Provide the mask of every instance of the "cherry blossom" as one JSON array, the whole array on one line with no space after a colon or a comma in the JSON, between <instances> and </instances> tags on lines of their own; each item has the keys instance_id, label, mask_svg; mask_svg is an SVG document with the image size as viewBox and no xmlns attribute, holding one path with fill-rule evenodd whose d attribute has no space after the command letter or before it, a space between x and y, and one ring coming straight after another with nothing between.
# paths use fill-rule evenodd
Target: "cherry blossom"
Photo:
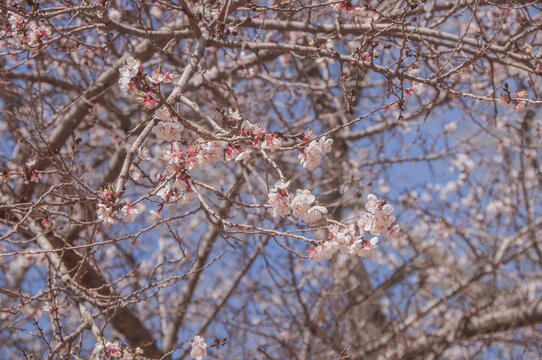
<instances>
[{"instance_id":1,"label":"cherry blossom","mask_svg":"<svg viewBox=\"0 0 542 360\"><path fill-rule=\"evenodd\" d=\"M268 151L273 152L277 150L281 145L281 140L277 138L279 137L275 134L270 135L270 134L265 136L265 140L263 141L261 145L261 149L266 150L270 150Z\"/></svg>"},{"instance_id":2,"label":"cherry blossom","mask_svg":"<svg viewBox=\"0 0 542 360\"><path fill-rule=\"evenodd\" d=\"M114 357L121 357L122 355L122 351L117 341L113 342L107 341L104 348L104 351L108 354Z\"/></svg>"},{"instance_id":3,"label":"cherry blossom","mask_svg":"<svg viewBox=\"0 0 542 360\"><path fill-rule=\"evenodd\" d=\"M111 20L119 22L122 18L122 16L121 12L116 9L112 8L109 9L108 15Z\"/></svg>"},{"instance_id":4,"label":"cherry blossom","mask_svg":"<svg viewBox=\"0 0 542 360\"><path fill-rule=\"evenodd\" d=\"M182 138L181 132L185 129L180 123L172 121L160 121L153 129L153 133L156 135L157 139L162 140L169 142L174 141L180 141Z\"/></svg>"},{"instance_id":5,"label":"cherry blossom","mask_svg":"<svg viewBox=\"0 0 542 360\"><path fill-rule=\"evenodd\" d=\"M127 222L133 223L139 214L139 210L130 204L126 204L121 210L121 216L124 221Z\"/></svg>"},{"instance_id":6,"label":"cherry blossom","mask_svg":"<svg viewBox=\"0 0 542 360\"><path fill-rule=\"evenodd\" d=\"M39 183L41 178L41 174L36 172L33 172L31 175L30 181L35 183Z\"/></svg>"},{"instance_id":7,"label":"cherry blossom","mask_svg":"<svg viewBox=\"0 0 542 360\"><path fill-rule=\"evenodd\" d=\"M331 152L331 147L333 143L333 139L325 139L325 137L321 137L318 141L314 140L298 155L298 157L303 167L311 171L315 169L320 166L321 162L321 157L327 153Z\"/></svg>"},{"instance_id":8,"label":"cherry blossom","mask_svg":"<svg viewBox=\"0 0 542 360\"><path fill-rule=\"evenodd\" d=\"M43 219L41 223L47 229L51 229L54 225L54 220L52 220L46 217L46 218Z\"/></svg>"},{"instance_id":9,"label":"cherry blossom","mask_svg":"<svg viewBox=\"0 0 542 360\"><path fill-rule=\"evenodd\" d=\"M217 162L222 161L224 153L224 149L226 145L226 143L222 141L215 140L201 144L199 151L196 157L196 161L197 163L195 167L200 168L206 167Z\"/></svg>"},{"instance_id":10,"label":"cherry blossom","mask_svg":"<svg viewBox=\"0 0 542 360\"><path fill-rule=\"evenodd\" d=\"M373 235L376 235L388 233L388 230L395 221L395 217L393 215L394 208L390 205L380 200L373 194L369 194L367 197L368 200L365 207L368 212L361 215L358 221L358 226L360 231L369 233Z\"/></svg>"},{"instance_id":11,"label":"cherry blossom","mask_svg":"<svg viewBox=\"0 0 542 360\"><path fill-rule=\"evenodd\" d=\"M41 178L41 174L39 173L34 169L35 165L35 160L31 160L26 163L26 165L30 171L30 182L39 183Z\"/></svg>"},{"instance_id":12,"label":"cherry blossom","mask_svg":"<svg viewBox=\"0 0 542 360\"><path fill-rule=\"evenodd\" d=\"M252 150L243 148L241 148L240 150L239 148L239 153L235 158L235 162L238 162L243 160L247 160L247 161L251 159Z\"/></svg>"},{"instance_id":13,"label":"cherry blossom","mask_svg":"<svg viewBox=\"0 0 542 360\"><path fill-rule=\"evenodd\" d=\"M119 86L121 90L125 92L129 90L134 87L134 83L131 81L138 73L138 72L142 70L141 63L140 61L130 56L126 60L125 65L119 69L120 76L119 81Z\"/></svg>"},{"instance_id":14,"label":"cherry blossom","mask_svg":"<svg viewBox=\"0 0 542 360\"><path fill-rule=\"evenodd\" d=\"M526 103L525 101L520 101L526 99L527 95L527 91L525 90L521 90L523 91L516 91L516 92L512 100L514 104L514 109L515 111L519 111L524 110Z\"/></svg>"},{"instance_id":15,"label":"cherry blossom","mask_svg":"<svg viewBox=\"0 0 542 360\"><path fill-rule=\"evenodd\" d=\"M151 73L151 77L147 76L148 80L153 84L157 84L170 83L179 77L179 75L175 73L165 72L162 71L160 66L159 68L155 70Z\"/></svg>"},{"instance_id":16,"label":"cherry blossom","mask_svg":"<svg viewBox=\"0 0 542 360\"><path fill-rule=\"evenodd\" d=\"M242 119L242 118L238 110L235 111L230 108L228 110L228 120L231 122L241 121Z\"/></svg>"},{"instance_id":17,"label":"cherry blossom","mask_svg":"<svg viewBox=\"0 0 542 360\"><path fill-rule=\"evenodd\" d=\"M51 35L51 29L48 27L44 26L40 26L34 25L35 26L31 26L30 31L28 45L31 46L38 46L44 37L45 39Z\"/></svg>"},{"instance_id":18,"label":"cherry blossom","mask_svg":"<svg viewBox=\"0 0 542 360\"><path fill-rule=\"evenodd\" d=\"M476 165L472 159L469 155L470 154L463 153L459 153L461 154L456 155L455 159L452 162L450 170L457 169L461 171L462 172L469 173L473 171Z\"/></svg>"},{"instance_id":19,"label":"cherry blossom","mask_svg":"<svg viewBox=\"0 0 542 360\"><path fill-rule=\"evenodd\" d=\"M323 260L327 260L331 259L331 258L335 252L331 245L329 244L322 244L315 247L313 247L309 250L307 251L309 255L309 259L313 260L317 262L321 262Z\"/></svg>"},{"instance_id":20,"label":"cherry blossom","mask_svg":"<svg viewBox=\"0 0 542 360\"><path fill-rule=\"evenodd\" d=\"M500 2L498 7L489 2L394 2L389 0L263 1L162 2L88 1L76 2L12 1L2 9L0 72L3 145L0 149L0 259L2 308L0 312L7 356L37 356L118 359L203 358L209 350L217 358L374 358L405 359L421 357L468 358L487 353L512 353L516 357L536 358L536 330L541 316L523 316L535 312L542 254L539 248L542 119L537 112L542 103L538 87L542 71L539 26L542 14L531 2ZM362 332L348 324L363 324ZM214 336L208 345L202 336Z\"/></svg>"},{"instance_id":21,"label":"cherry blossom","mask_svg":"<svg viewBox=\"0 0 542 360\"><path fill-rule=\"evenodd\" d=\"M97 212L96 212L98 220L103 222L106 225L110 225L115 223L116 222L116 218L115 216L112 208L102 203L98 203L97 206Z\"/></svg>"},{"instance_id":22,"label":"cherry blossom","mask_svg":"<svg viewBox=\"0 0 542 360\"><path fill-rule=\"evenodd\" d=\"M141 103L143 104L144 109L149 110L153 109L157 106L158 102L155 95L150 92L138 92L137 95L137 100Z\"/></svg>"},{"instance_id":23,"label":"cherry blossom","mask_svg":"<svg viewBox=\"0 0 542 360\"><path fill-rule=\"evenodd\" d=\"M287 190L288 185L289 186L290 182L277 181L273 189L271 189L268 195L267 203L271 205L273 209L272 214L273 218L279 216L284 217L290 214L290 201L291 197Z\"/></svg>"},{"instance_id":24,"label":"cherry blossom","mask_svg":"<svg viewBox=\"0 0 542 360\"><path fill-rule=\"evenodd\" d=\"M23 27L24 23L24 18L20 15L15 13L9 12L8 13L9 17L8 20L12 31L16 31Z\"/></svg>"},{"instance_id":25,"label":"cherry blossom","mask_svg":"<svg viewBox=\"0 0 542 360\"><path fill-rule=\"evenodd\" d=\"M150 152L148 148L144 147L143 148L139 147L137 152L136 159L137 163L138 163L145 160L150 160Z\"/></svg>"},{"instance_id":26,"label":"cherry blossom","mask_svg":"<svg viewBox=\"0 0 542 360\"><path fill-rule=\"evenodd\" d=\"M355 229L353 226L342 227L337 225L328 225L329 237L328 242L336 247L340 252L344 254L350 252L350 247L354 241Z\"/></svg>"},{"instance_id":27,"label":"cherry blossom","mask_svg":"<svg viewBox=\"0 0 542 360\"><path fill-rule=\"evenodd\" d=\"M376 257L376 253L374 250L378 241L378 237L374 237L369 240L362 239L360 238L355 240L355 241L350 248L349 253L353 255L372 258Z\"/></svg>"},{"instance_id":28,"label":"cherry blossom","mask_svg":"<svg viewBox=\"0 0 542 360\"><path fill-rule=\"evenodd\" d=\"M293 216L299 219L308 223L314 222L320 219L322 214L327 213L327 209L322 206L311 206L315 199L315 196L308 190L304 190L298 189L296 192L296 196L291 200L290 207L291 207Z\"/></svg>"},{"instance_id":29,"label":"cherry blossom","mask_svg":"<svg viewBox=\"0 0 542 360\"><path fill-rule=\"evenodd\" d=\"M168 200L171 195L171 190L172 190L170 185L169 182L164 182L158 186L160 187L156 193L156 195L161 198L162 198L163 201L168 201Z\"/></svg>"},{"instance_id":30,"label":"cherry blossom","mask_svg":"<svg viewBox=\"0 0 542 360\"><path fill-rule=\"evenodd\" d=\"M200 336L195 336L191 341L191 345L192 349L191 350L190 355L192 359L200 360L204 358L207 354L207 345L204 338Z\"/></svg>"},{"instance_id":31,"label":"cherry blossom","mask_svg":"<svg viewBox=\"0 0 542 360\"><path fill-rule=\"evenodd\" d=\"M159 211L155 210L150 210L149 213L149 218L151 222L155 223L161 220L162 218L162 217Z\"/></svg>"},{"instance_id":32,"label":"cherry blossom","mask_svg":"<svg viewBox=\"0 0 542 360\"><path fill-rule=\"evenodd\" d=\"M236 159L241 153L242 151L234 145L231 145L226 149L225 154L225 159L228 161L232 161Z\"/></svg>"}]
</instances>

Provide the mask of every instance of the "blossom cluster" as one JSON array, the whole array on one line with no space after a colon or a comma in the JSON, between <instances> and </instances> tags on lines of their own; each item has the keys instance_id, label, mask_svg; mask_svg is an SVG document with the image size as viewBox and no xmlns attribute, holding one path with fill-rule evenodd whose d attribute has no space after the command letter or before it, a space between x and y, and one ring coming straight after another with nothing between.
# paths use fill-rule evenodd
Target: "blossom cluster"
<instances>
[{"instance_id":1,"label":"blossom cluster","mask_svg":"<svg viewBox=\"0 0 542 360\"><path fill-rule=\"evenodd\" d=\"M504 105L506 105L512 103L514 106L514 110L516 111L520 111L524 110L526 103L527 102L523 101L527 99L527 92L526 90L516 91L514 96L512 97L509 91L508 90L508 86L504 88L505 93L501 93L500 96L500 102Z\"/></svg>"},{"instance_id":2,"label":"blossom cluster","mask_svg":"<svg viewBox=\"0 0 542 360\"><path fill-rule=\"evenodd\" d=\"M100 190L98 193L97 215L97 219L105 224L110 225L115 223L118 219L122 219L123 221L133 223L139 214L139 209L132 204L128 203L121 207L119 211L115 211L114 202L117 194L110 185L107 189Z\"/></svg>"},{"instance_id":3,"label":"blossom cluster","mask_svg":"<svg viewBox=\"0 0 542 360\"><path fill-rule=\"evenodd\" d=\"M171 111L167 107L163 106L155 111L154 118L160 120L154 127L152 131L156 136L158 140L163 140L168 142L175 141L180 141L182 138L181 133L184 128L179 122L171 118Z\"/></svg>"},{"instance_id":4,"label":"blossom cluster","mask_svg":"<svg viewBox=\"0 0 542 360\"><path fill-rule=\"evenodd\" d=\"M312 171L313 170L320 166L322 156L330 152L331 152L331 147L333 143L333 139L326 139L325 137L321 137L319 140L315 140L311 141L309 145L298 155L301 165L305 168Z\"/></svg>"},{"instance_id":5,"label":"blossom cluster","mask_svg":"<svg viewBox=\"0 0 542 360\"><path fill-rule=\"evenodd\" d=\"M139 72L143 70L142 66L140 61L130 56L126 60L125 65L119 69L120 77L118 83L121 90L125 92L133 88L135 84L132 80L136 77Z\"/></svg>"},{"instance_id":6,"label":"blossom cluster","mask_svg":"<svg viewBox=\"0 0 542 360\"><path fill-rule=\"evenodd\" d=\"M165 103L154 112L155 125L152 130L158 140L171 142L171 149L162 157L169 162L164 173L153 176L156 182L154 194L162 199L164 203L178 200L182 198L190 200L196 193L190 184L190 171L207 167L219 161L241 161L250 159L254 149L273 152L281 147L282 143L278 132L270 133L262 126L242 119L240 112L229 109L226 117L228 126L236 130L241 141L231 142L219 140L209 141L200 139L190 144L184 149L179 148L177 142L182 141L183 126L173 115L173 109ZM287 193L287 184L278 184L269 196L268 202L273 206L273 216L285 216L291 213L298 219L307 223L313 223L320 219L327 211L325 207L313 204L315 197L307 190L297 190L295 196ZM311 141L299 155L301 165L309 170L315 170L321 163L322 157L331 151L333 140L322 137L320 139ZM120 76L118 84L122 91L127 92L142 84L145 79L140 61L132 57L128 57L123 67L119 69ZM98 200L97 218L110 225L120 218L131 223L139 213L134 206L126 205L116 212L110 202ZM136 98L147 109L153 109L159 105L159 98L151 91L135 91ZM172 81L177 75L162 72L160 68L145 78L153 85ZM142 158L137 158L130 169L130 174L135 181L145 177L154 182L151 178L144 174L138 165ZM159 210L155 211L154 218L159 219ZM311 139L306 135L304 141Z\"/></svg>"},{"instance_id":7,"label":"blossom cluster","mask_svg":"<svg viewBox=\"0 0 542 360\"><path fill-rule=\"evenodd\" d=\"M177 144L173 144L173 150L165 152L163 159L169 162L163 175L158 173L158 183L156 195L160 197L164 202L180 200L182 197L186 200L191 200L196 194L190 184L190 171L207 167L222 160L229 161L240 161L246 158L250 154L250 150L243 149L239 150L237 148L233 154L232 147L228 147L228 143L224 141L214 140L212 141L204 141L190 145L185 149L179 148ZM173 186L168 180L173 180ZM137 173L136 169L132 172Z\"/></svg>"},{"instance_id":8,"label":"blossom cluster","mask_svg":"<svg viewBox=\"0 0 542 360\"><path fill-rule=\"evenodd\" d=\"M24 17L18 14L12 12L8 12L9 29L11 32L11 36L21 45L27 45L33 48L39 47L43 40L51 36L51 29L47 26L38 24L34 21L26 21ZM0 33L0 37L3 36L3 32Z\"/></svg>"},{"instance_id":9,"label":"blossom cluster","mask_svg":"<svg viewBox=\"0 0 542 360\"><path fill-rule=\"evenodd\" d=\"M328 239L323 243L308 250L309 258L318 262L325 259L328 260L337 252L344 254L349 254L354 256L375 257L376 254L374 250L379 240L376 235L386 235L389 237L394 237L398 235L400 230L398 225L392 226L395 221L393 214L393 207L380 200L373 194L369 194L366 206L367 212L363 213L354 224L344 225L332 225L328 226ZM368 240L363 237L367 234L374 236Z\"/></svg>"},{"instance_id":10,"label":"blossom cluster","mask_svg":"<svg viewBox=\"0 0 542 360\"><path fill-rule=\"evenodd\" d=\"M120 76L118 83L120 89L125 92L135 88L136 84L134 80L143 69L140 60L134 58L130 56L126 60L124 66L119 69ZM160 65L157 69L153 70L150 76L146 75L145 77L151 85L159 85L165 83L170 83L180 76L175 73L167 72L163 72ZM138 101L142 103L147 110L154 108L157 104L157 99L150 91L141 91L137 93Z\"/></svg>"},{"instance_id":11,"label":"blossom cluster","mask_svg":"<svg viewBox=\"0 0 542 360\"><path fill-rule=\"evenodd\" d=\"M244 120L240 129L237 134L247 136L251 138L253 147L258 148L272 152L276 151L283 144L276 133L272 134L267 133L267 130L258 124L254 124L246 120ZM236 112L232 112L230 108L230 113L229 117L230 121L232 120L238 121L241 119L240 115Z\"/></svg>"},{"instance_id":12,"label":"blossom cluster","mask_svg":"<svg viewBox=\"0 0 542 360\"><path fill-rule=\"evenodd\" d=\"M274 217L279 216L284 217L290 214L290 211L294 217L307 223L313 223L319 220L327 211L325 207L318 205L312 205L315 200L315 196L308 190L297 189L295 197L287 192L287 187L289 186L289 182L278 181L273 189L271 189L268 195L268 204L273 208L272 215Z\"/></svg>"}]
</instances>

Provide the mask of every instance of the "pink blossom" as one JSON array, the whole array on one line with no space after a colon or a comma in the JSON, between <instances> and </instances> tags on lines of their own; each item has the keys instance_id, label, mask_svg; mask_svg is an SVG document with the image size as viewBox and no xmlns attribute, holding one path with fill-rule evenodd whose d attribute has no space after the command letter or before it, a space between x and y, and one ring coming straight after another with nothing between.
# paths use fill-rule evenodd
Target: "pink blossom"
<instances>
[{"instance_id":1,"label":"pink blossom","mask_svg":"<svg viewBox=\"0 0 542 360\"><path fill-rule=\"evenodd\" d=\"M21 16L17 14L10 12L8 12L9 17L8 20L12 31L16 31L23 27L24 23L24 18Z\"/></svg>"},{"instance_id":2,"label":"pink blossom","mask_svg":"<svg viewBox=\"0 0 542 360\"><path fill-rule=\"evenodd\" d=\"M230 108L228 110L228 120L231 122L241 121L242 119L240 114L238 110L234 111Z\"/></svg>"},{"instance_id":3,"label":"pink blossom","mask_svg":"<svg viewBox=\"0 0 542 360\"><path fill-rule=\"evenodd\" d=\"M139 92L137 95L137 100L141 103L143 104L144 109L149 110L153 109L157 106L158 102L155 95L150 92Z\"/></svg>"},{"instance_id":4,"label":"pink blossom","mask_svg":"<svg viewBox=\"0 0 542 360\"><path fill-rule=\"evenodd\" d=\"M147 77L152 84L155 84L170 83L175 79L179 77L179 75L175 73L166 72L162 72L160 67L159 69L157 69L152 72L150 77Z\"/></svg>"},{"instance_id":5,"label":"pink blossom","mask_svg":"<svg viewBox=\"0 0 542 360\"><path fill-rule=\"evenodd\" d=\"M134 78L138 73L142 69L140 61L130 56L128 57L124 66L119 69L120 76L119 81L119 86L121 90L125 92L134 87L134 83L132 82L132 78Z\"/></svg>"},{"instance_id":6,"label":"pink blossom","mask_svg":"<svg viewBox=\"0 0 542 360\"><path fill-rule=\"evenodd\" d=\"M30 30L28 45L31 46L38 46L40 43L42 38L46 38L50 36L51 35L51 31L49 27L43 26L32 26Z\"/></svg>"},{"instance_id":7,"label":"pink blossom","mask_svg":"<svg viewBox=\"0 0 542 360\"><path fill-rule=\"evenodd\" d=\"M225 158L227 161L231 161L235 159L240 153L240 152L235 145L231 145L226 149L225 154Z\"/></svg>"},{"instance_id":8,"label":"pink blossom","mask_svg":"<svg viewBox=\"0 0 542 360\"><path fill-rule=\"evenodd\" d=\"M173 121L160 121L152 130L155 134L158 140L163 140L168 142L175 141L181 141L182 137L181 133L184 128L179 122Z\"/></svg>"},{"instance_id":9,"label":"pink blossom","mask_svg":"<svg viewBox=\"0 0 542 360\"><path fill-rule=\"evenodd\" d=\"M298 189L296 192L296 196L292 199L290 205L293 215L297 218L308 223L312 223L320 219L323 213L327 213L327 209L322 206L317 206L311 207L311 206L315 199L315 196L308 190L302 190Z\"/></svg>"},{"instance_id":10,"label":"pink blossom","mask_svg":"<svg viewBox=\"0 0 542 360\"><path fill-rule=\"evenodd\" d=\"M266 150L273 152L278 149L281 145L281 140L279 139L277 134L270 135L270 134L265 136L265 139L261 146L261 149Z\"/></svg>"},{"instance_id":11,"label":"pink blossom","mask_svg":"<svg viewBox=\"0 0 542 360\"><path fill-rule=\"evenodd\" d=\"M169 182L164 183L159 185L160 188L159 189L156 193L156 195L160 197L163 201L167 201L169 198L171 194L171 187L169 183Z\"/></svg>"},{"instance_id":12,"label":"pink blossom","mask_svg":"<svg viewBox=\"0 0 542 360\"><path fill-rule=\"evenodd\" d=\"M252 150L251 150L243 148L239 150L241 151L240 152L235 159L235 162L238 162L244 160L250 160L251 158Z\"/></svg>"},{"instance_id":13,"label":"pink blossom","mask_svg":"<svg viewBox=\"0 0 542 360\"><path fill-rule=\"evenodd\" d=\"M122 350L119 345L117 341L113 342L107 341L104 346L100 346L102 349L102 351L111 356L115 358L120 358L122 355Z\"/></svg>"},{"instance_id":14,"label":"pink blossom","mask_svg":"<svg viewBox=\"0 0 542 360\"><path fill-rule=\"evenodd\" d=\"M122 16L121 12L116 9L112 8L111 8L108 13L109 18L112 20L117 22L121 21Z\"/></svg>"},{"instance_id":15,"label":"pink blossom","mask_svg":"<svg viewBox=\"0 0 542 360\"><path fill-rule=\"evenodd\" d=\"M126 204L121 210L121 216L124 221L127 222L133 223L137 217L139 213L138 209L134 207L130 204Z\"/></svg>"},{"instance_id":16,"label":"pink blossom","mask_svg":"<svg viewBox=\"0 0 542 360\"><path fill-rule=\"evenodd\" d=\"M308 210L315 199L315 196L308 190L303 190L299 189L296 191L296 195L291 202L291 209L293 210L293 214L296 218L301 219L303 218Z\"/></svg>"},{"instance_id":17,"label":"pink blossom","mask_svg":"<svg viewBox=\"0 0 542 360\"><path fill-rule=\"evenodd\" d=\"M331 244L323 243L325 244L318 245L317 247L313 247L309 250L307 251L309 256L309 259L313 260L317 262L321 262L323 260L329 260L333 256L334 252L333 248L329 245Z\"/></svg>"},{"instance_id":18,"label":"pink blossom","mask_svg":"<svg viewBox=\"0 0 542 360\"><path fill-rule=\"evenodd\" d=\"M149 212L149 218L151 222L155 223L161 220L162 217L161 216L159 211L151 210Z\"/></svg>"},{"instance_id":19,"label":"pink blossom","mask_svg":"<svg viewBox=\"0 0 542 360\"><path fill-rule=\"evenodd\" d=\"M113 212L112 208L102 203L98 203L97 206L98 207L97 212L97 216L98 220L103 222L104 224L109 225L114 224L116 220L115 216Z\"/></svg>"},{"instance_id":20,"label":"pink blossom","mask_svg":"<svg viewBox=\"0 0 542 360\"><path fill-rule=\"evenodd\" d=\"M525 90L521 90L523 91L516 91L516 92L512 100L512 101L514 104L514 109L515 111L519 111L524 110L526 103L525 101L518 101L518 99L521 100L526 99L527 95L527 91Z\"/></svg>"},{"instance_id":21,"label":"pink blossom","mask_svg":"<svg viewBox=\"0 0 542 360\"><path fill-rule=\"evenodd\" d=\"M175 181L174 187L179 190L181 191L185 191L186 190L190 187L188 182L188 178L185 177L181 175L178 175Z\"/></svg>"},{"instance_id":22,"label":"pink blossom","mask_svg":"<svg viewBox=\"0 0 542 360\"><path fill-rule=\"evenodd\" d=\"M38 172L33 172L31 175L30 181L35 183L39 183L41 178L41 174L37 173Z\"/></svg>"},{"instance_id":23,"label":"pink blossom","mask_svg":"<svg viewBox=\"0 0 542 360\"><path fill-rule=\"evenodd\" d=\"M51 229L54 224L54 221L46 217L46 218L43 219L41 223L47 229Z\"/></svg>"},{"instance_id":24,"label":"pink blossom","mask_svg":"<svg viewBox=\"0 0 542 360\"><path fill-rule=\"evenodd\" d=\"M279 216L284 217L290 214L290 203L291 197L286 189L290 183L288 182L285 183L281 181L278 181L268 195L267 203L271 205L273 209L272 216L275 217Z\"/></svg>"},{"instance_id":25,"label":"pink blossom","mask_svg":"<svg viewBox=\"0 0 542 360\"><path fill-rule=\"evenodd\" d=\"M308 210L303 219L304 222L311 223L318 221L321 218L323 214L327 213L327 209L325 207L321 206L313 206Z\"/></svg>"},{"instance_id":26,"label":"pink blossom","mask_svg":"<svg viewBox=\"0 0 542 360\"><path fill-rule=\"evenodd\" d=\"M374 194L369 194L367 197L366 210L369 212L362 214L358 221L358 225L360 232L366 232L375 235L387 233L389 228L395 220L393 213L394 209L391 205L379 200Z\"/></svg>"},{"instance_id":27,"label":"pink blossom","mask_svg":"<svg viewBox=\"0 0 542 360\"><path fill-rule=\"evenodd\" d=\"M329 242L334 244L337 249L342 253L348 253L350 249L350 245L354 242L353 236L355 232L355 228L353 226L349 226L345 228L342 228L336 225L332 225L328 227L329 235Z\"/></svg>"},{"instance_id":28,"label":"pink blossom","mask_svg":"<svg viewBox=\"0 0 542 360\"><path fill-rule=\"evenodd\" d=\"M378 237L374 237L370 240L367 240L359 238L351 245L349 253L352 255L374 258L376 254L375 255L374 249L378 242Z\"/></svg>"},{"instance_id":29,"label":"pink blossom","mask_svg":"<svg viewBox=\"0 0 542 360\"><path fill-rule=\"evenodd\" d=\"M150 152L148 148L145 147L141 148L142 147L138 148L137 157L137 161L139 162L145 160L149 160L150 158Z\"/></svg>"},{"instance_id":30,"label":"pink blossom","mask_svg":"<svg viewBox=\"0 0 542 360\"><path fill-rule=\"evenodd\" d=\"M395 225L389 229L387 234L390 239L394 239L399 237L400 233L400 229L399 225Z\"/></svg>"},{"instance_id":31,"label":"pink blossom","mask_svg":"<svg viewBox=\"0 0 542 360\"><path fill-rule=\"evenodd\" d=\"M198 168L206 167L217 162L222 161L224 154L224 150L226 143L222 141L213 140L215 141L204 142L200 147L200 149L196 157L197 165Z\"/></svg>"},{"instance_id":32,"label":"pink blossom","mask_svg":"<svg viewBox=\"0 0 542 360\"><path fill-rule=\"evenodd\" d=\"M132 165L130 168L129 173L130 177L136 181L142 179L144 176L140 169L135 166Z\"/></svg>"},{"instance_id":33,"label":"pink blossom","mask_svg":"<svg viewBox=\"0 0 542 360\"><path fill-rule=\"evenodd\" d=\"M298 155L301 165L305 168L312 171L318 167L321 163L321 157L327 153L331 152L331 147L333 143L333 139L325 139L325 137L321 137L318 141L314 140Z\"/></svg>"}]
</instances>

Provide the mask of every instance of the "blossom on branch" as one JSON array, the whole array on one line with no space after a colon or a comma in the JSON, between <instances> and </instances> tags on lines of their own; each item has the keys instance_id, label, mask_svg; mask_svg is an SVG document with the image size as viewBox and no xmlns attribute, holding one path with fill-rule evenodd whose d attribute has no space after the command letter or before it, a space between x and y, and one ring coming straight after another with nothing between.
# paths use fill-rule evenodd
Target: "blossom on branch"
<instances>
[{"instance_id":1,"label":"blossom on branch","mask_svg":"<svg viewBox=\"0 0 542 360\"><path fill-rule=\"evenodd\" d=\"M333 143L332 139L326 139L325 137L321 137L318 141L314 140L298 155L298 157L303 167L311 171L317 168L321 163L321 157L327 153L331 152L331 147Z\"/></svg>"},{"instance_id":2,"label":"blossom on branch","mask_svg":"<svg viewBox=\"0 0 542 360\"><path fill-rule=\"evenodd\" d=\"M291 197L286 188L288 187L290 182L286 182L278 181L273 189L269 192L268 197L267 203L271 205L273 209L272 214L273 218L279 216L284 217L290 214L290 203Z\"/></svg>"},{"instance_id":3,"label":"blossom on branch","mask_svg":"<svg viewBox=\"0 0 542 360\"><path fill-rule=\"evenodd\" d=\"M139 210L131 205L132 204L126 204L121 210L121 216L124 221L127 222L133 223L139 214Z\"/></svg>"},{"instance_id":4,"label":"blossom on branch","mask_svg":"<svg viewBox=\"0 0 542 360\"><path fill-rule=\"evenodd\" d=\"M118 83L121 90L125 92L129 90L135 86L132 80L142 69L140 61L130 56L126 60L125 65L119 69L120 77Z\"/></svg>"},{"instance_id":5,"label":"blossom on branch","mask_svg":"<svg viewBox=\"0 0 542 360\"><path fill-rule=\"evenodd\" d=\"M314 222L320 219L323 214L327 213L327 209L322 206L311 206L315 199L315 196L308 190L302 190L298 189L296 192L296 196L292 199L290 206L291 207L293 216L305 222L310 223Z\"/></svg>"},{"instance_id":6,"label":"blossom on branch","mask_svg":"<svg viewBox=\"0 0 542 360\"><path fill-rule=\"evenodd\" d=\"M180 141L182 138L181 132L182 132L184 128L182 124L176 121L171 118L171 113L167 107L164 106L155 111L155 118L161 120L154 127L152 131L156 135L157 139L162 140L169 142L174 141Z\"/></svg>"},{"instance_id":7,"label":"blossom on branch","mask_svg":"<svg viewBox=\"0 0 542 360\"><path fill-rule=\"evenodd\" d=\"M207 345L204 338L200 336L195 336L191 341L191 347L192 347L190 355L192 359L200 360L204 358L207 354Z\"/></svg>"},{"instance_id":8,"label":"blossom on branch","mask_svg":"<svg viewBox=\"0 0 542 360\"><path fill-rule=\"evenodd\" d=\"M116 218L113 212L113 209L105 204L100 203L98 204L97 205L98 209L97 210L97 216L98 220L103 222L104 224L109 225L113 224L116 222Z\"/></svg>"}]
</instances>

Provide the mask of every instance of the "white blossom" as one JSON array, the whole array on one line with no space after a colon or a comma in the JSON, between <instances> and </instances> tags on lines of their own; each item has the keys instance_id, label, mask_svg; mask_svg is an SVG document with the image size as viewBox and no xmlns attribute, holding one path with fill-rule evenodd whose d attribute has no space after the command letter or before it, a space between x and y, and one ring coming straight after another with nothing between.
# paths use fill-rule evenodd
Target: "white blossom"
<instances>
[{"instance_id":1,"label":"white blossom","mask_svg":"<svg viewBox=\"0 0 542 360\"><path fill-rule=\"evenodd\" d=\"M121 216L124 221L127 222L133 223L139 214L139 210L131 205L132 204L126 204L121 210Z\"/></svg>"},{"instance_id":2,"label":"white blossom","mask_svg":"<svg viewBox=\"0 0 542 360\"><path fill-rule=\"evenodd\" d=\"M135 77L138 73L141 68L141 62L131 56L126 59L125 65L119 69L120 77L118 82L121 90L125 92L129 90L133 85L131 81L133 77Z\"/></svg>"},{"instance_id":3,"label":"white blossom","mask_svg":"<svg viewBox=\"0 0 542 360\"><path fill-rule=\"evenodd\" d=\"M279 216L284 217L290 214L290 203L291 197L286 189L289 185L289 181L285 183L281 181L278 181L273 189L271 189L268 195L267 203L271 205L273 209L272 214L273 218Z\"/></svg>"},{"instance_id":4,"label":"white blossom","mask_svg":"<svg viewBox=\"0 0 542 360\"><path fill-rule=\"evenodd\" d=\"M270 150L268 151L273 152L277 150L281 145L282 144L280 139L278 139L277 135L266 135L265 139L262 143L261 145L261 149L266 150Z\"/></svg>"},{"instance_id":5,"label":"white blossom","mask_svg":"<svg viewBox=\"0 0 542 360\"><path fill-rule=\"evenodd\" d=\"M325 137L321 137L318 141L314 140L298 155L301 165L305 168L312 171L318 167L321 163L321 157L326 154L330 152L333 141L332 139L325 139Z\"/></svg>"},{"instance_id":6,"label":"white blossom","mask_svg":"<svg viewBox=\"0 0 542 360\"><path fill-rule=\"evenodd\" d=\"M191 341L192 350L191 351L190 355L192 359L200 360L204 358L207 354L207 345L204 338L200 336L195 336Z\"/></svg>"},{"instance_id":7,"label":"white blossom","mask_svg":"<svg viewBox=\"0 0 542 360\"><path fill-rule=\"evenodd\" d=\"M297 218L308 223L314 222L320 219L322 214L327 213L327 209L322 206L317 206L311 207L311 206L315 199L315 196L308 190L304 190L299 189L296 191L296 195L292 200L290 205L293 215Z\"/></svg>"},{"instance_id":8,"label":"white blossom","mask_svg":"<svg viewBox=\"0 0 542 360\"><path fill-rule=\"evenodd\" d=\"M309 259L313 260L317 262L321 262L323 260L330 260L334 253L334 250L330 244L326 243L323 244L319 245L317 247L313 247L308 251L309 257Z\"/></svg>"},{"instance_id":9,"label":"white blossom","mask_svg":"<svg viewBox=\"0 0 542 360\"><path fill-rule=\"evenodd\" d=\"M98 207L97 212L97 216L98 220L103 222L103 223L107 225L114 224L116 220L114 216L112 208L102 203L98 203L97 206Z\"/></svg>"},{"instance_id":10,"label":"white blossom","mask_svg":"<svg viewBox=\"0 0 542 360\"><path fill-rule=\"evenodd\" d=\"M178 122L172 121L160 121L153 129L153 134L154 132L158 140L163 140L168 142L175 141L181 141L182 137L181 133L184 128L183 125Z\"/></svg>"}]
</instances>

